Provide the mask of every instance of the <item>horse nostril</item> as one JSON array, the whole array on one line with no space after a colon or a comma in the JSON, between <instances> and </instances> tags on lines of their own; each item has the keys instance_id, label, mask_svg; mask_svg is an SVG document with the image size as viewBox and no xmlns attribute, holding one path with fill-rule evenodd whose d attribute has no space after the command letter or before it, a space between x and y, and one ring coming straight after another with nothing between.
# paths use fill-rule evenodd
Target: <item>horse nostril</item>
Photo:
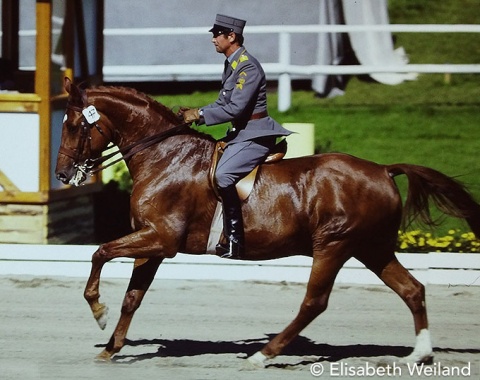
<instances>
[{"instance_id":1,"label":"horse nostril","mask_svg":"<svg viewBox=\"0 0 480 380\"><path fill-rule=\"evenodd\" d=\"M56 176L57 180L62 181L60 182L66 183L67 179L67 177L64 173L60 172L61 173L57 173Z\"/></svg>"}]
</instances>

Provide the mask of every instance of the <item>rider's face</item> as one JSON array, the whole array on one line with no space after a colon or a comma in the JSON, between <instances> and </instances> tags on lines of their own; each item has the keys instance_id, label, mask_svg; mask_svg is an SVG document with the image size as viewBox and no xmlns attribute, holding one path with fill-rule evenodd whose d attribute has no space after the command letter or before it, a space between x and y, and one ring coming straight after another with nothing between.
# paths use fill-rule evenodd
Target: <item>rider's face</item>
<instances>
[{"instance_id":1,"label":"rider's face","mask_svg":"<svg viewBox=\"0 0 480 380\"><path fill-rule=\"evenodd\" d=\"M234 33L217 33L219 34L214 34L212 38L212 42L215 46L217 52L225 54L227 57L237 49L233 45L234 40L235 42L235 37Z\"/></svg>"}]
</instances>

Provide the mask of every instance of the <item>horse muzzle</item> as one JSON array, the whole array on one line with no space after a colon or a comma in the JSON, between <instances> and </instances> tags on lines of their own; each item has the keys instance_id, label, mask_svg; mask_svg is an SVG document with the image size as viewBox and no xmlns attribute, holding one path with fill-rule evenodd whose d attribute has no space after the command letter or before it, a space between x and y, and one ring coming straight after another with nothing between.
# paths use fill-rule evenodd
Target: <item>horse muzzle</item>
<instances>
[{"instance_id":1,"label":"horse muzzle","mask_svg":"<svg viewBox=\"0 0 480 380\"><path fill-rule=\"evenodd\" d=\"M70 185L77 186L81 185L87 178L87 174L83 171L77 168L74 172L73 175L68 175L63 172L60 172L56 174L57 181L58 180L62 182L62 183Z\"/></svg>"},{"instance_id":2,"label":"horse muzzle","mask_svg":"<svg viewBox=\"0 0 480 380\"><path fill-rule=\"evenodd\" d=\"M69 180L64 172L58 172L60 173L56 173L56 178L59 182L60 181L65 184L68 184Z\"/></svg>"},{"instance_id":3,"label":"horse muzzle","mask_svg":"<svg viewBox=\"0 0 480 380\"><path fill-rule=\"evenodd\" d=\"M86 180L88 175L88 168L85 167L85 165L73 165L62 168L57 167L56 172L56 179L67 185L78 186Z\"/></svg>"}]
</instances>

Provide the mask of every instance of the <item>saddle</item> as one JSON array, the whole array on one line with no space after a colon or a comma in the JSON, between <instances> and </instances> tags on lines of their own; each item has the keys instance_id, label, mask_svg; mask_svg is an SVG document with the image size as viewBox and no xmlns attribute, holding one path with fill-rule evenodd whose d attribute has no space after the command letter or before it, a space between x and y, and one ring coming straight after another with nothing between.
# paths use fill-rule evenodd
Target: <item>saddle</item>
<instances>
[{"instance_id":1,"label":"saddle","mask_svg":"<svg viewBox=\"0 0 480 380\"><path fill-rule=\"evenodd\" d=\"M227 144L225 141L218 141L215 147L209 172L209 180L213 190L218 200L222 201L218 193L215 178L215 173L218 162L222 155ZM238 182L236 186L239 197L241 201L245 201L247 199L253 188L257 174L259 166L256 166L249 174ZM287 151L287 143L286 139L282 139L279 143L277 143L272 151L263 163L270 164L282 160Z\"/></svg>"}]
</instances>

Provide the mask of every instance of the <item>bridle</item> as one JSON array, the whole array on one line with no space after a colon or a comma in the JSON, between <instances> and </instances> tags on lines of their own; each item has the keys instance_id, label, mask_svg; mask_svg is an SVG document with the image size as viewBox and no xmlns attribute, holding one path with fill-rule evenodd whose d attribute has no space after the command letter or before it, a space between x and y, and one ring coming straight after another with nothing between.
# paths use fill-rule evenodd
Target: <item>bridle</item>
<instances>
[{"instance_id":1,"label":"bridle","mask_svg":"<svg viewBox=\"0 0 480 380\"><path fill-rule=\"evenodd\" d=\"M116 132L107 127L109 134L105 133L97 122L101 118L94 105L89 105L84 95L84 106L81 107L67 103L67 108L75 112L83 114L80 124L80 136L76 150L60 146L59 153L71 158L75 161L73 165L76 170L74 176L70 179L69 184L77 186L86 179L87 176L91 176L117 163L122 160L127 160L135 154L143 150L172 136L186 132L192 123L183 123L163 132L149 136L102 156L95 158L91 158L91 130L95 127L98 131L109 143L103 151L110 150L113 146L113 139ZM118 154L122 154L120 157L102 166L102 164Z\"/></svg>"}]
</instances>

